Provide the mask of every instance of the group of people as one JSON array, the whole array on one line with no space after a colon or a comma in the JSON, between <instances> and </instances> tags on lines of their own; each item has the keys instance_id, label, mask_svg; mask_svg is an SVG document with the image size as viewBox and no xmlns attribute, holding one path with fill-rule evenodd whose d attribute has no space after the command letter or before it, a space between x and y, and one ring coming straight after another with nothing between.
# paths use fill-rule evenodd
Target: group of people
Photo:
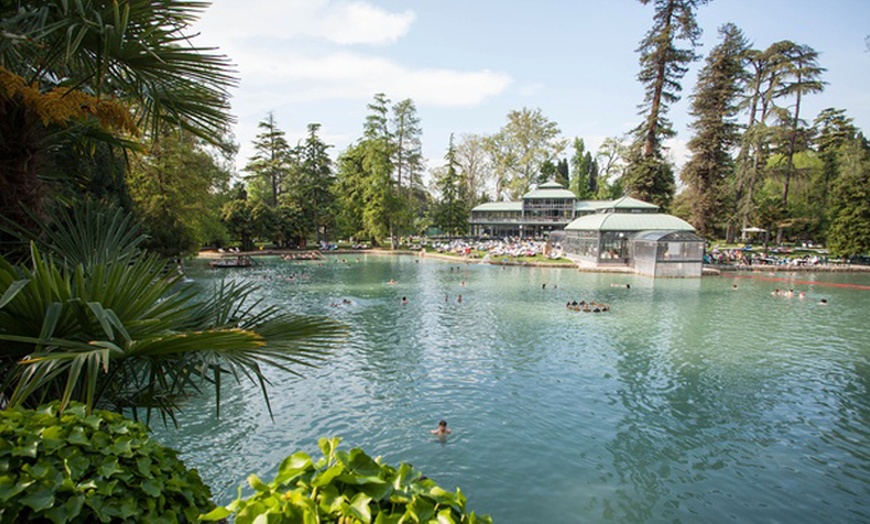
<instances>
[{"instance_id":1,"label":"group of people","mask_svg":"<svg viewBox=\"0 0 870 524\"><path fill-rule=\"evenodd\" d=\"M578 301L574 300L567 303L566 305L566 309L577 311L598 313L601 312L606 312L610 310L610 305L605 303L601 303L593 301L587 302L583 300Z\"/></svg>"},{"instance_id":2,"label":"group of people","mask_svg":"<svg viewBox=\"0 0 870 524\"><path fill-rule=\"evenodd\" d=\"M516 238L509 238L501 240L481 240L475 241L457 240L453 240L449 242L439 242L432 245L438 253L450 253L463 255L467 255L474 251L482 251L487 252L492 256L511 256L515 257L524 256L532 256L544 254L547 243L543 241L523 240Z\"/></svg>"}]
</instances>

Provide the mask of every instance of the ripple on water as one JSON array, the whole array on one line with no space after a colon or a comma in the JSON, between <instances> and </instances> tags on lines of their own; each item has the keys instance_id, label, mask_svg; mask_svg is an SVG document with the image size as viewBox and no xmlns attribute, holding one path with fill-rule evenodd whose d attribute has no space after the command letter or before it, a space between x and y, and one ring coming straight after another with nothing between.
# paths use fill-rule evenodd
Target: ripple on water
<instances>
[{"instance_id":1,"label":"ripple on water","mask_svg":"<svg viewBox=\"0 0 870 524\"><path fill-rule=\"evenodd\" d=\"M284 456L300 449L316 455L317 437L336 436L392 463L411 462L447 489L461 486L474 510L492 514L498 522L566 522L566 514L583 521L870 521L866 500L870 493L870 347L865 336L867 292L824 286L825 276L817 276L805 300L770 296L781 283L739 278L739 290L731 290L731 278L667 281L515 267L467 266L424 260L363 256L360 262L286 265L267 262L252 275L270 285L263 295L290 311L325 314L349 324L352 336L320 369L303 369L304 380L272 375L273 422L253 385L228 387L220 422L207 401L198 399L183 414L179 431L157 428L158 436L181 450L185 460L199 468L222 502L227 502L251 471L268 479ZM565 302L577 299L610 302L612 311L596 315L565 310ZM443 417L455 431L444 443L432 438L428 431ZM350 306L328 307L341 297L351 299ZM610 287L629 278L632 289ZM818 306L820 296L828 297L831 306ZM288 282L289 272L306 276Z\"/></svg>"}]
</instances>

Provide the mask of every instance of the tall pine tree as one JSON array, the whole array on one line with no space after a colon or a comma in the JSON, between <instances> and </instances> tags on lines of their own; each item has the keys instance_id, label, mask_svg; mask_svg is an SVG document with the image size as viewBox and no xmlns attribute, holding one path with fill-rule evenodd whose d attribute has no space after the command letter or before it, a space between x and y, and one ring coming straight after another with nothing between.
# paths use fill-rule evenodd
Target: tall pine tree
<instances>
[{"instance_id":1,"label":"tall pine tree","mask_svg":"<svg viewBox=\"0 0 870 524\"><path fill-rule=\"evenodd\" d=\"M675 135L671 123L665 116L670 105L679 100L680 81L686 72L690 63L698 58L694 50L702 33L696 22L694 11L698 6L706 4L708 0L638 0L645 5L652 2L655 8L654 25L641 42L639 48L641 70L637 77L645 88L645 99L641 107L644 122L634 130L635 141L630 151L628 167L625 174L625 187L632 196L667 207L673 197L675 186L673 168L664 156L662 149L662 141ZM677 48L677 40L687 40L690 47L686 49Z\"/></svg>"},{"instance_id":2,"label":"tall pine tree","mask_svg":"<svg viewBox=\"0 0 870 524\"><path fill-rule=\"evenodd\" d=\"M702 236L710 237L724 214L726 189L726 181L733 171L733 164L730 151L739 141L739 127L736 121L739 110L738 103L745 77L744 61L748 44L741 31L733 24L726 24L719 29L721 43L712 49L699 74L689 113L695 118L690 127L695 133L687 146L693 154L683 169L682 179L688 186L691 196L692 223Z\"/></svg>"}]
</instances>

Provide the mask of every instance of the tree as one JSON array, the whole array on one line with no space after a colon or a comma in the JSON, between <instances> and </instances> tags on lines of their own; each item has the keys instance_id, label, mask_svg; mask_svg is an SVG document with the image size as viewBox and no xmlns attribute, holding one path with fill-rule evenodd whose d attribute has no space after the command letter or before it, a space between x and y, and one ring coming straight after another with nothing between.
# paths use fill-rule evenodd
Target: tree
<instances>
[{"instance_id":1,"label":"tree","mask_svg":"<svg viewBox=\"0 0 870 524\"><path fill-rule=\"evenodd\" d=\"M468 221L469 209L466 204L467 200L464 194L464 185L457 169L456 154L453 137L451 133L448 149L445 155L446 164L441 172L437 174L435 181L436 187L440 194L440 202L438 203L435 220L435 224L450 235L456 235L465 234L468 229Z\"/></svg>"},{"instance_id":2,"label":"tree","mask_svg":"<svg viewBox=\"0 0 870 524\"><path fill-rule=\"evenodd\" d=\"M228 231L231 237L239 240L243 251L249 251L253 249L253 242L255 235L259 229L254 220L252 203L246 197L233 199L225 203L221 209L221 219Z\"/></svg>"},{"instance_id":3,"label":"tree","mask_svg":"<svg viewBox=\"0 0 870 524\"><path fill-rule=\"evenodd\" d=\"M161 137L153 142L148 154L139 157L132 163L129 176L130 190L137 212L150 238L146 243L146 247L168 258L173 258L183 255L194 254L215 230L215 222L219 221L217 202L217 191L229 183L230 173L208 153L202 140L187 132L164 132Z\"/></svg>"},{"instance_id":4,"label":"tree","mask_svg":"<svg viewBox=\"0 0 870 524\"><path fill-rule=\"evenodd\" d=\"M566 188L568 188L570 184L569 177L569 166L567 158L561 158L556 165L556 169L554 181Z\"/></svg>"},{"instance_id":5,"label":"tree","mask_svg":"<svg viewBox=\"0 0 870 524\"><path fill-rule=\"evenodd\" d=\"M466 191L468 209L472 208L485 199L486 185L490 176L489 161L485 148L485 137L478 135L472 134L470 135L461 135L459 142L455 147L454 155L457 167L462 176Z\"/></svg>"},{"instance_id":6,"label":"tree","mask_svg":"<svg viewBox=\"0 0 870 524\"><path fill-rule=\"evenodd\" d=\"M396 172L396 182L398 190L402 192L404 176L406 187L420 187L422 183L421 175L423 168L422 146L421 139L422 131L414 102L410 99L405 99L393 105L392 114L393 130L392 135L395 145L395 157L394 164Z\"/></svg>"},{"instance_id":7,"label":"tree","mask_svg":"<svg viewBox=\"0 0 870 524\"><path fill-rule=\"evenodd\" d=\"M278 128L273 113L269 112L265 120L258 123L258 128L262 130L253 142L255 153L250 159L244 170L250 174L245 178L250 182L251 193L255 198L265 200L273 209L278 206L280 197L286 189L285 184L296 163L292 151L286 140L284 131Z\"/></svg>"},{"instance_id":8,"label":"tree","mask_svg":"<svg viewBox=\"0 0 870 524\"><path fill-rule=\"evenodd\" d=\"M334 224L334 197L332 190L335 180L332 170L332 163L326 151L331 147L324 143L317 134L321 124L312 123L308 125L308 137L297 149L299 164L293 179L293 187L290 192L290 196L295 204L301 209L305 222L310 224L314 227L316 236L319 241L323 233L323 240L328 240L328 232Z\"/></svg>"},{"instance_id":9,"label":"tree","mask_svg":"<svg viewBox=\"0 0 870 524\"><path fill-rule=\"evenodd\" d=\"M828 241L828 247L834 256L844 256L865 255L870 253L870 153L859 138L844 145L839 167L840 173L835 183L832 198L832 221Z\"/></svg>"},{"instance_id":10,"label":"tree","mask_svg":"<svg viewBox=\"0 0 870 524\"><path fill-rule=\"evenodd\" d=\"M136 231L128 215L119 210L107 210L91 206L74 208L52 218L53 227L40 230L29 261L16 267L0 256L0 294L3 298L0 333L4 351L0 355L0 383L4 399L11 406L31 407L47 401L60 400L62 409L72 401L84 402L88 410L100 409L137 414L139 409L173 418L183 399L198 390L200 381L212 382L219 409L222 379L247 377L266 393L267 380L262 366L272 366L293 374L292 366L322 358L326 350L344 336L344 328L327 318L291 316L276 306L254 304L251 286L224 283L211 293L197 298L197 291L162 258L139 248L144 237Z\"/></svg>"},{"instance_id":11,"label":"tree","mask_svg":"<svg viewBox=\"0 0 870 524\"><path fill-rule=\"evenodd\" d=\"M598 171L598 188L595 198L602 199L618 198L623 196L622 182L627 154L626 147L623 139L619 137L607 137L595 154L595 165L601 167Z\"/></svg>"},{"instance_id":12,"label":"tree","mask_svg":"<svg viewBox=\"0 0 870 524\"><path fill-rule=\"evenodd\" d=\"M567 144L565 140L558 138L561 132L557 124L551 121L538 109L532 110L524 108L519 111L511 111L508 115L508 123L487 141L487 149L498 177L496 182L497 194L506 189L510 198L517 199L527 192L540 171L543 164L556 158L563 152Z\"/></svg>"},{"instance_id":13,"label":"tree","mask_svg":"<svg viewBox=\"0 0 870 524\"><path fill-rule=\"evenodd\" d=\"M130 150L137 146L131 139L141 132L158 137L162 126L179 127L209 141L222 137L231 121L227 89L237 82L228 60L211 49L194 46L190 27L207 4L177 0L162 1L130 0L120 2L47 0L43 1L3 2L0 8L0 115L0 178L4 190L0 196L0 212L5 217L35 226L21 208L30 209L38 218L49 190L40 177L48 152L57 147L74 144L82 152L95 150L94 143L99 142Z\"/></svg>"},{"instance_id":14,"label":"tree","mask_svg":"<svg viewBox=\"0 0 870 524\"><path fill-rule=\"evenodd\" d=\"M725 206L726 182L733 170L733 162L729 151L739 142L740 132L736 120L739 109L738 104L739 97L742 93L742 83L745 77L744 58L748 45L740 30L734 24L726 24L719 29L721 43L713 48L700 72L692 101L690 113L695 119L689 126L696 133L687 144L692 156L683 168L682 179L692 190L692 223L702 236L709 237L713 235L714 228L723 217Z\"/></svg>"},{"instance_id":15,"label":"tree","mask_svg":"<svg viewBox=\"0 0 870 524\"><path fill-rule=\"evenodd\" d=\"M592 176L594 168L594 162L590 153L586 150L584 141L580 138L575 138L573 144L573 153L571 159L571 164L573 175L570 184L570 188L579 199L583 200L592 198L596 192L592 190Z\"/></svg>"},{"instance_id":16,"label":"tree","mask_svg":"<svg viewBox=\"0 0 870 524\"><path fill-rule=\"evenodd\" d=\"M412 224L415 216L422 216L421 208L426 204L419 201L418 195L424 191L423 186L422 175L424 168L421 139L422 131L414 102L410 99L405 99L392 106L392 127L391 136L395 155L393 163L395 172L397 209L393 217L394 229L401 234L406 233L413 229Z\"/></svg>"},{"instance_id":17,"label":"tree","mask_svg":"<svg viewBox=\"0 0 870 524\"><path fill-rule=\"evenodd\" d=\"M818 213L822 218L821 232L828 230L830 216L830 197L832 186L838 175L839 169L840 156L844 145L855 139L858 133L857 129L853 124L853 119L846 116L845 110L840 109L828 108L821 111L814 120L814 146L822 162L822 167L816 180L812 185L812 193L817 196L818 208Z\"/></svg>"},{"instance_id":18,"label":"tree","mask_svg":"<svg viewBox=\"0 0 870 524\"><path fill-rule=\"evenodd\" d=\"M748 113L749 119L742 137L737 159L735 189L735 210L743 229L748 228L753 220L758 219L756 193L758 185L763 182L767 174L767 166L770 155L770 143L777 130L768 125L768 117L776 111L775 101L784 73L782 54L779 51L781 44L776 42L763 51L753 50L747 51L747 62L751 70L748 85L749 89L741 105ZM730 240L734 239L733 225L726 236Z\"/></svg>"},{"instance_id":19,"label":"tree","mask_svg":"<svg viewBox=\"0 0 870 524\"><path fill-rule=\"evenodd\" d=\"M795 173L794 162L794 155L799 149L798 137L803 123L800 117L802 95L821 92L824 88L825 83L819 79L825 70L817 64L818 53L808 46L795 44L790 42L783 42L780 46L780 53L784 58L783 62L786 74L778 95L788 97L794 96L794 109L789 119L784 118L789 125L787 136L787 145L785 153L786 164L783 188L782 205L783 209L787 209L790 182ZM802 149L806 149L807 141L803 141Z\"/></svg>"},{"instance_id":20,"label":"tree","mask_svg":"<svg viewBox=\"0 0 870 524\"><path fill-rule=\"evenodd\" d=\"M675 135L670 122L665 116L670 104L679 101L680 81L686 72L690 63L697 59L694 50L702 33L695 20L694 10L699 6L706 4L708 0L638 0L645 5L653 1L655 9L653 28L645 35L639 46L641 70L637 77L645 88L645 99L640 108L645 117L643 123L635 129L635 143L631 150L625 183L626 187L633 196L666 207L673 196L675 187L672 167L662 154L662 141ZM676 40L687 40L690 46L687 50L676 47Z\"/></svg>"},{"instance_id":21,"label":"tree","mask_svg":"<svg viewBox=\"0 0 870 524\"><path fill-rule=\"evenodd\" d=\"M393 250L397 247L396 220L400 207L400 201L397 197L392 176L394 171L395 145L388 123L388 107L389 101L383 93L376 93L373 103L367 106L369 110L364 127L364 136L360 144L362 152L363 196L364 207L362 214L364 228L375 244L389 237Z\"/></svg>"},{"instance_id":22,"label":"tree","mask_svg":"<svg viewBox=\"0 0 870 524\"><path fill-rule=\"evenodd\" d=\"M364 148L361 144L350 145L338 158L336 181L333 190L338 210L336 218L338 230L343 237L356 239L364 237L367 233L362 218L366 202L365 198L366 176L364 165Z\"/></svg>"}]
</instances>

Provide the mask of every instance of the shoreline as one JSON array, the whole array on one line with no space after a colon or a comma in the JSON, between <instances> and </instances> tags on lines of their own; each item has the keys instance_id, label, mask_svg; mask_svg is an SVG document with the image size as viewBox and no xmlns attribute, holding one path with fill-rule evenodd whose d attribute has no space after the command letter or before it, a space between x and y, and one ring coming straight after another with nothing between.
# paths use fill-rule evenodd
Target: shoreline
<instances>
[{"instance_id":1,"label":"shoreline","mask_svg":"<svg viewBox=\"0 0 870 524\"><path fill-rule=\"evenodd\" d=\"M573 269L582 272L636 274L630 267L603 267L587 266L573 262L547 262L512 260L500 256L487 260L483 258L473 258L420 251L371 248L363 250L338 249L324 252L317 250L273 249L233 252L200 251L195 258L213 260L231 256L248 256L253 257L266 256L299 255L314 253L321 258L324 254L345 255L357 255L366 254L382 256L393 256L397 255L422 257L467 264L478 263L507 266L538 267L564 269ZM870 273L870 266L839 264L814 265L814 266L722 264L704 264L702 276L720 276L724 273L746 272L759 273L773 272L778 273L798 272L803 273ZM299 258L303 261L312 259Z\"/></svg>"}]
</instances>

